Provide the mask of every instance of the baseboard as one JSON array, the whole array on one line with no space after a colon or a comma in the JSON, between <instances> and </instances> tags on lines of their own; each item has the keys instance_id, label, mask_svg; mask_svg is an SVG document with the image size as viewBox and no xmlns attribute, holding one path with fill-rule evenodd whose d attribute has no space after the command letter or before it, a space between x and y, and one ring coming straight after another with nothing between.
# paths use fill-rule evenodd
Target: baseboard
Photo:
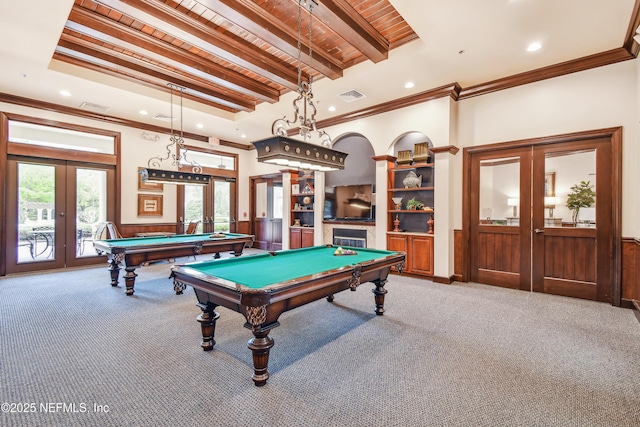
<instances>
[{"instance_id":1,"label":"baseboard","mask_svg":"<svg viewBox=\"0 0 640 427\"><path fill-rule=\"evenodd\" d=\"M433 276L432 279L433 282L438 283L445 284L449 284L453 283L454 279L453 275L447 278L448 277Z\"/></svg>"}]
</instances>

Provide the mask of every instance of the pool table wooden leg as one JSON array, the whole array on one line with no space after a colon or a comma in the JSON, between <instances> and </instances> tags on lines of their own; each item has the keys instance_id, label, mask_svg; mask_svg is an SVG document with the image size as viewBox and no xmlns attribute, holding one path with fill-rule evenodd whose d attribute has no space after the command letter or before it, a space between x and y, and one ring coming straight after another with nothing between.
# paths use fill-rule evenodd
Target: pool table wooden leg
<instances>
[{"instance_id":1,"label":"pool table wooden leg","mask_svg":"<svg viewBox=\"0 0 640 427\"><path fill-rule=\"evenodd\" d=\"M376 287L376 288L371 291L375 294L374 295L376 307L375 313L378 315L384 315L384 303L385 295L388 291L383 287L387 283L387 279L379 279L373 281Z\"/></svg>"},{"instance_id":2,"label":"pool table wooden leg","mask_svg":"<svg viewBox=\"0 0 640 427\"><path fill-rule=\"evenodd\" d=\"M248 347L252 352L254 368L254 373L252 376L255 385L259 387L265 385L270 375L268 371L268 364L270 349L274 344L274 340L268 336L270 329L264 330L257 328L252 329L254 336L248 343Z\"/></svg>"},{"instance_id":3,"label":"pool table wooden leg","mask_svg":"<svg viewBox=\"0 0 640 427\"><path fill-rule=\"evenodd\" d=\"M126 287L126 292L125 290L126 295L130 296L134 294L135 277L136 279L137 275L135 272L135 267L126 266L125 268L126 274L124 275Z\"/></svg>"},{"instance_id":4,"label":"pool table wooden leg","mask_svg":"<svg viewBox=\"0 0 640 427\"><path fill-rule=\"evenodd\" d=\"M203 312L197 317L197 321L201 324L202 335L203 337L201 345L204 351L208 351L212 350L215 344L215 338L214 340L216 322L220 315L215 310L217 305L210 303L205 303L203 304L199 303L198 305Z\"/></svg>"},{"instance_id":5,"label":"pool table wooden leg","mask_svg":"<svg viewBox=\"0 0 640 427\"><path fill-rule=\"evenodd\" d=\"M111 281L111 286L115 286L114 287L118 285L119 275L120 265L120 261L114 258L109 259L109 265L108 269L110 273Z\"/></svg>"}]
</instances>

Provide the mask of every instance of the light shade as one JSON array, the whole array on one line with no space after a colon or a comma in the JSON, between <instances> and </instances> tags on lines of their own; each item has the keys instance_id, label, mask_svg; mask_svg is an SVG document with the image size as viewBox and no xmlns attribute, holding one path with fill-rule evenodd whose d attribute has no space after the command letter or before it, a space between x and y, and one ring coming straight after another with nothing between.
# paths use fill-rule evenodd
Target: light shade
<instances>
[{"instance_id":1,"label":"light shade","mask_svg":"<svg viewBox=\"0 0 640 427\"><path fill-rule=\"evenodd\" d=\"M519 204L519 198L515 197L511 198L511 197L507 199L507 205L510 206L518 206Z\"/></svg>"},{"instance_id":2,"label":"light shade","mask_svg":"<svg viewBox=\"0 0 640 427\"><path fill-rule=\"evenodd\" d=\"M172 171L146 168L139 171L142 182L178 184L203 185L208 185L212 178L211 175L197 173L177 171Z\"/></svg>"},{"instance_id":3,"label":"light shade","mask_svg":"<svg viewBox=\"0 0 640 427\"><path fill-rule=\"evenodd\" d=\"M560 203L559 202L559 199L556 197L550 196L552 197L544 197L544 203L545 207L550 208L554 208L556 204Z\"/></svg>"},{"instance_id":4,"label":"light shade","mask_svg":"<svg viewBox=\"0 0 640 427\"><path fill-rule=\"evenodd\" d=\"M326 147L305 142L278 135L263 140L252 142L257 151L257 160L260 162L269 163L292 168L307 170L327 171L340 170L344 169L346 158L349 154Z\"/></svg>"}]
</instances>

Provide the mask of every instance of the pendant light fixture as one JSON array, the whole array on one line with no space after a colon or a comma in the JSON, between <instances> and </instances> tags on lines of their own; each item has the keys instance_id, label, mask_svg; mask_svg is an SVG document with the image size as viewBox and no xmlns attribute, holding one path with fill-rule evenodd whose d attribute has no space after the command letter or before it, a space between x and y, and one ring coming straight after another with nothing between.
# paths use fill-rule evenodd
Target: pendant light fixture
<instances>
[{"instance_id":1,"label":"pendant light fixture","mask_svg":"<svg viewBox=\"0 0 640 427\"><path fill-rule=\"evenodd\" d=\"M274 121L272 125L272 137L254 142L253 144L257 151L258 161L277 165L305 170L330 171L344 169L344 164L348 153L338 151L331 148L331 138L325 131L317 129L315 117L317 111L313 102L312 83L312 40L313 8L319 6L314 0L298 0L298 56L297 60L298 76L297 98L293 102L295 120L289 120L285 117ZM309 10L309 74L308 81L303 81L302 77L301 44L302 11L303 7ZM297 124L299 128L299 133L303 141L287 137L287 130ZM312 131L317 133L321 141L320 145L307 142L311 135Z\"/></svg>"},{"instance_id":2,"label":"pendant light fixture","mask_svg":"<svg viewBox=\"0 0 640 427\"><path fill-rule=\"evenodd\" d=\"M156 183L179 184L204 185L208 185L212 178L211 175L203 174L201 165L194 161L189 161L187 157L187 149L184 143L183 134L183 108L182 101L185 88L169 83L168 85L171 91L171 133L170 142L166 147L166 155L163 157L158 156L148 159L148 167L139 171L142 182ZM173 123L173 98L174 90L178 90L180 94L180 130L174 132ZM170 160L174 170L161 169L164 162ZM179 170L185 166L192 168L190 172Z\"/></svg>"}]
</instances>

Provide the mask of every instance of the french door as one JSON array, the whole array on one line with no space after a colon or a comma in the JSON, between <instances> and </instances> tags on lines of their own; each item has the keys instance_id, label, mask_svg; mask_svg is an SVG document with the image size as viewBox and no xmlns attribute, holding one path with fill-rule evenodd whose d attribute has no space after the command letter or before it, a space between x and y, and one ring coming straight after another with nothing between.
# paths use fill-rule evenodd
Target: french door
<instances>
[{"instance_id":1,"label":"french door","mask_svg":"<svg viewBox=\"0 0 640 427\"><path fill-rule=\"evenodd\" d=\"M93 237L98 226L115 215L115 171L114 167L69 161L15 156L9 156L7 163L7 208L6 259L7 273L31 271L99 263L98 257L92 246Z\"/></svg>"},{"instance_id":2,"label":"french door","mask_svg":"<svg viewBox=\"0 0 640 427\"><path fill-rule=\"evenodd\" d=\"M196 233L231 232L236 232L236 182L235 178L214 177L208 186L185 185L179 190L178 199L182 202L178 204L178 233L183 233L191 221L200 221Z\"/></svg>"},{"instance_id":3,"label":"french door","mask_svg":"<svg viewBox=\"0 0 640 427\"><path fill-rule=\"evenodd\" d=\"M597 132L528 144L506 145L492 149L469 149L466 171L468 182L469 280L477 282L512 288L616 303L619 278L616 273L619 256L620 232L619 228L620 216L618 150L619 133L602 135ZM585 197L576 211L576 200L579 194Z\"/></svg>"}]
</instances>

